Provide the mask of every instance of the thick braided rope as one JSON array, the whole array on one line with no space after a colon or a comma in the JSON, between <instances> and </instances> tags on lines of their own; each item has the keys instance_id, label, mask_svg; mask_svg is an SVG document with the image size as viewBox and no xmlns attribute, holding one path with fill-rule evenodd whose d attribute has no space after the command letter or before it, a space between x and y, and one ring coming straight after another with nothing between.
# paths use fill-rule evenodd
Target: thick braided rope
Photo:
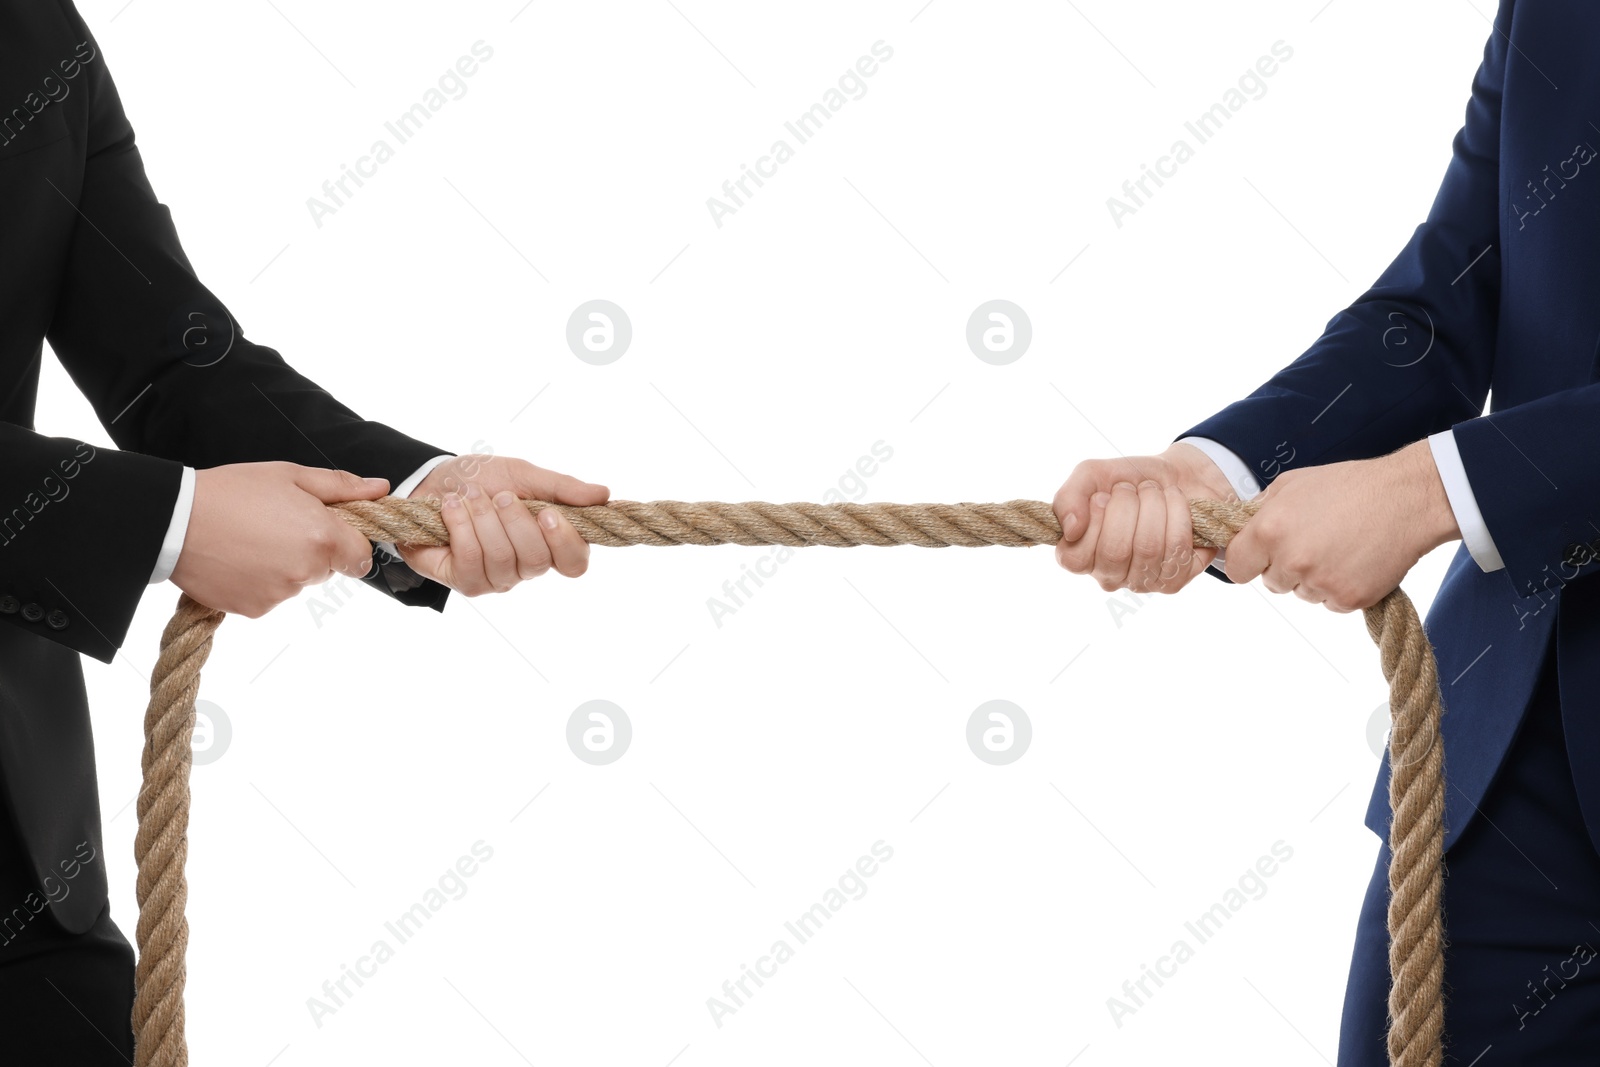
<instances>
[{"instance_id":1,"label":"thick braided rope","mask_svg":"<svg viewBox=\"0 0 1600 1067\"><path fill-rule=\"evenodd\" d=\"M1388 926L1390 972L1388 1050L1390 1067L1441 1067L1444 1034L1442 889L1445 788L1440 723L1443 708L1434 654L1414 605L1398 586L1363 612L1368 632L1379 649L1382 669L1390 688L1391 728L1389 744L1391 806ZM1196 545L1223 547L1260 506L1250 502L1225 504L1192 500Z\"/></svg>"},{"instance_id":2,"label":"thick braided rope","mask_svg":"<svg viewBox=\"0 0 1600 1067\"><path fill-rule=\"evenodd\" d=\"M1443 967L1442 888L1444 783L1439 727L1442 708L1433 653L1409 598L1398 587L1364 613L1391 689L1391 801L1389 1058L1392 1067L1441 1067L1443 1035ZM200 673L223 615L183 595L164 635L151 684L136 841L139 951L133 1021L137 1040L136 1067L187 1067L183 999L188 928L184 914L191 743ZM605 546L715 544L812 546L917 545L926 547L1051 545L1060 540L1060 527L1050 505L1023 499L1006 503L917 504L709 503L615 501L590 508L524 501L531 513L556 506L588 542ZM435 502L391 498L334 505L332 509L371 540L413 545L446 545L449 539ZM1191 500L1195 546L1224 548L1259 506L1252 502Z\"/></svg>"},{"instance_id":3,"label":"thick braided rope","mask_svg":"<svg viewBox=\"0 0 1600 1067\"><path fill-rule=\"evenodd\" d=\"M188 939L185 866L190 802L189 780L200 670L208 656L216 630L224 613L203 606L184 593L162 636L160 654L151 679L151 695L145 718L145 743L142 759L143 783L137 802L138 825L134 849L138 870L136 893L139 909L136 938L140 950L135 975L136 993L132 1012L137 1066L187 1067L188 1058L184 1032L185 953Z\"/></svg>"}]
</instances>

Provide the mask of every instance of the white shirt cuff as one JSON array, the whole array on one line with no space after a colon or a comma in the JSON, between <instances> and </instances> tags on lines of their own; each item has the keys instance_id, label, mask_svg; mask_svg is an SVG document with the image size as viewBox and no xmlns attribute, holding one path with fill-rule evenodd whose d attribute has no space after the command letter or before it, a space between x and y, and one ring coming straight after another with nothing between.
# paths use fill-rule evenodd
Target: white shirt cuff
<instances>
[{"instance_id":1,"label":"white shirt cuff","mask_svg":"<svg viewBox=\"0 0 1600 1067\"><path fill-rule=\"evenodd\" d=\"M1241 500L1249 500L1261 492L1260 484L1247 465L1237 454L1214 440L1202 437L1185 437L1176 442L1190 445L1205 453L1217 465Z\"/></svg>"},{"instance_id":2,"label":"white shirt cuff","mask_svg":"<svg viewBox=\"0 0 1600 1067\"><path fill-rule=\"evenodd\" d=\"M391 488L390 495L404 499L440 464L456 457L450 454L445 454L427 461L399 485ZM378 550L392 559L400 559L399 555L393 543L389 542L373 542Z\"/></svg>"},{"instance_id":3,"label":"white shirt cuff","mask_svg":"<svg viewBox=\"0 0 1600 1067\"><path fill-rule=\"evenodd\" d=\"M1193 436L1181 438L1178 443L1188 444L1202 451L1216 464L1241 500L1249 500L1260 493L1262 487L1243 459L1231 450L1211 439ZM1211 568L1222 574L1225 564L1225 550L1218 549Z\"/></svg>"},{"instance_id":4,"label":"white shirt cuff","mask_svg":"<svg viewBox=\"0 0 1600 1067\"><path fill-rule=\"evenodd\" d=\"M179 493L176 500L173 513L154 568L148 584L157 584L168 579L172 573L183 549L195 494L196 473L194 468L185 466L182 471Z\"/></svg>"},{"instance_id":5,"label":"white shirt cuff","mask_svg":"<svg viewBox=\"0 0 1600 1067\"><path fill-rule=\"evenodd\" d=\"M1472 558L1485 573L1503 569L1504 563L1487 528L1464 468L1452 430L1448 429L1428 436L1428 441L1434 461L1464 542Z\"/></svg>"}]
</instances>

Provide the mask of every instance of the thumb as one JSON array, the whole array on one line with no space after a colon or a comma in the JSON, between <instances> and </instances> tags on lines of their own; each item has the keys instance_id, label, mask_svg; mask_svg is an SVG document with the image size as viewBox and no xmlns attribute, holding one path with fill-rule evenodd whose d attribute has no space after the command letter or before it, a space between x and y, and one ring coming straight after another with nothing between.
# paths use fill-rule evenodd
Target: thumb
<instances>
[{"instance_id":1,"label":"thumb","mask_svg":"<svg viewBox=\"0 0 1600 1067\"><path fill-rule=\"evenodd\" d=\"M1204 571L1213 563L1217 554L1217 548L1195 548L1188 576L1185 581L1192 580Z\"/></svg>"},{"instance_id":2,"label":"thumb","mask_svg":"<svg viewBox=\"0 0 1600 1067\"><path fill-rule=\"evenodd\" d=\"M296 469L293 481L295 485L327 504L353 500L375 499L388 494L389 484L384 478L362 478L348 471L301 466Z\"/></svg>"},{"instance_id":3,"label":"thumb","mask_svg":"<svg viewBox=\"0 0 1600 1067\"><path fill-rule=\"evenodd\" d=\"M605 503L609 496L609 489L603 485L585 482L572 476L549 470L518 460L511 469L513 487L520 497L554 502L571 506L593 506Z\"/></svg>"}]
</instances>

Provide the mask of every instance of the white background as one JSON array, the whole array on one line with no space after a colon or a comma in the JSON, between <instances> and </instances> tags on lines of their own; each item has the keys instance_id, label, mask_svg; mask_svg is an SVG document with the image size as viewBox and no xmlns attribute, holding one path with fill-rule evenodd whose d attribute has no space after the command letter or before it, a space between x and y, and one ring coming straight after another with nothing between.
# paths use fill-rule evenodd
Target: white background
<instances>
[{"instance_id":1,"label":"white background","mask_svg":"<svg viewBox=\"0 0 1600 1067\"><path fill-rule=\"evenodd\" d=\"M201 690L232 722L231 746L193 774L189 1035L197 1063L815 1063L1157 1064L1250 1046L1275 1064L1332 1061L1355 915L1378 845L1361 820L1377 760L1367 728L1386 691L1361 620L1202 577L1180 596L1135 604L1057 568L1049 550L805 550L717 627L706 604L767 549L595 550L590 575L413 612L351 582L313 590L261 620L225 623ZM455 452L485 447L596 480L631 498L818 500L879 440L894 452L864 484L869 501L1048 499L1079 459L1149 452L1266 379L1376 276L1424 216L1447 160L1493 11L1485 1L1109 4L837 3L391 4L82 0L138 134L149 173L198 271L246 330L360 412ZM132 938L134 810L146 680L176 589L152 588L115 665L88 663L115 917ZM1281 40L1294 56L1138 213L1114 225L1105 203ZM706 1005L846 871L880 839L894 850L866 887L719 1028ZM881 39L894 57L720 229L705 205ZM320 229L306 206L480 39L494 57ZM464 888L319 1026L308 1006L479 841L494 851ZM594 297L616 301L632 318L633 345L611 366L581 363L564 343L567 316ZM1031 748L1007 767L981 763L965 743L968 716L991 698L1016 702L1032 720ZM565 742L569 715L592 698L616 702L632 720L632 746L608 767L582 763ZM981 363L964 342L967 316L995 297L1027 310L1033 345L1009 366ZM1184 930L1281 839L1294 854L1204 946ZM1196 955L1119 1027L1106 1001L1182 937ZM87 407L52 363L37 425L109 443ZM1450 553L1441 549L1406 581L1425 609Z\"/></svg>"}]
</instances>

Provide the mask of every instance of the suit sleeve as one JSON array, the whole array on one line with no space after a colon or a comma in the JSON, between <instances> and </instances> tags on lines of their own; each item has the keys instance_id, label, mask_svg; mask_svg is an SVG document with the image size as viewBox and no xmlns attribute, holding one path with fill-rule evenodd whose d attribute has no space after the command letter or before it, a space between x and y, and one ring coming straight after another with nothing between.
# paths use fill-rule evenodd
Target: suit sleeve
<instances>
[{"instance_id":1,"label":"suit sleeve","mask_svg":"<svg viewBox=\"0 0 1600 1067\"><path fill-rule=\"evenodd\" d=\"M0 509L0 622L58 642L101 661L110 662L127 631L157 557L179 489L182 465L169 459L103 448L72 438L45 436L16 424L0 423Z\"/></svg>"},{"instance_id":2,"label":"suit sleeve","mask_svg":"<svg viewBox=\"0 0 1600 1067\"><path fill-rule=\"evenodd\" d=\"M1516 595L1552 597L1569 581L1595 572L1600 561L1600 465L1594 460L1600 447L1600 383L1561 391L1455 425L1453 432L1460 459Z\"/></svg>"},{"instance_id":3,"label":"suit sleeve","mask_svg":"<svg viewBox=\"0 0 1600 1067\"><path fill-rule=\"evenodd\" d=\"M1501 6L1472 85L1464 124L1454 140L1451 160L1427 217L1375 284L1333 318L1308 350L1248 396L1179 435L1215 440L1244 458L1265 485L1284 470L1382 455L1481 413L1491 383L1500 292L1498 173L1501 101L1512 6L1508 0ZM1480 500L1497 492L1472 478ZM1462 441L1468 472L1473 471L1472 444ZM1489 527L1505 546L1491 514Z\"/></svg>"},{"instance_id":4,"label":"suit sleeve","mask_svg":"<svg viewBox=\"0 0 1600 1067\"><path fill-rule=\"evenodd\" d=\"M170 517L182 464L198 468L249 461L280 460L383 477L396 484L429 459L447 451L360 416L289 366L275 350L250 341L228 309L199 281L179 242L170 212L154 195L105 59L95 46L95 59L84 64L84 86L65 101L68 121L87 152L81 186L60 190L74 203L78 214L48 335L52 348L120 448L170 462L160 469L167 489L165 517ZM396 557L378 552L368 582L405 603L441 608L448 589L415 574ZM58 0L76 41L93 42L93 36L69 0ZM139 581L149 579L155 551L140 561Z\"/></svg>"}]
</instances>

